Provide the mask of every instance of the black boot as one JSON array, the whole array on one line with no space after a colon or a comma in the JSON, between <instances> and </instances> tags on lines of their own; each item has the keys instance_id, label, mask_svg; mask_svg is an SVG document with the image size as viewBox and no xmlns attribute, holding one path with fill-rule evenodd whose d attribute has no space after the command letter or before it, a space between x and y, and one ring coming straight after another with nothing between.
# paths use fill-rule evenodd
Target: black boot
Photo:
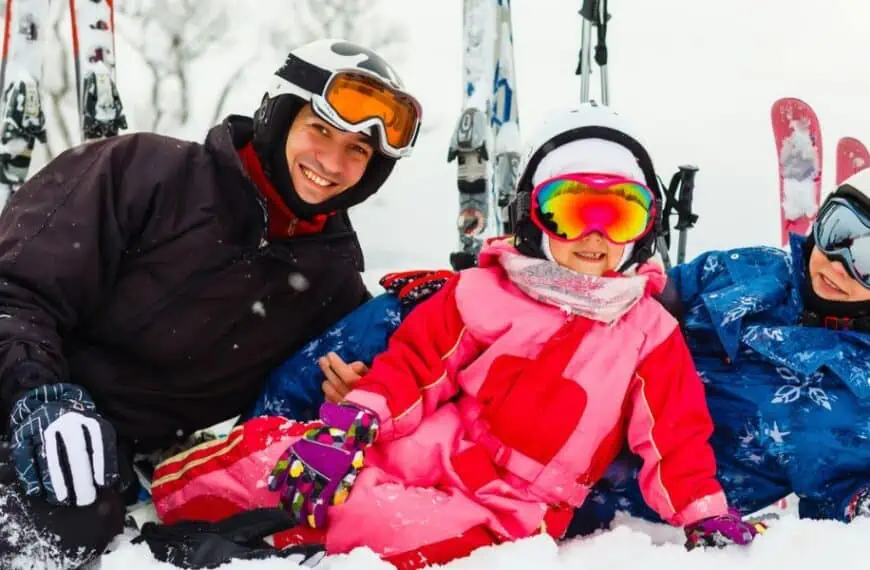
<instances>
[{"instance_id":1,"label":"black boot","mask_svg":"<svg viewBox=\"0 0 870 570\"><path fill-rule=\"evenodd\" d=\"M282 510L262 508L239 513L217 522L195 521L184 521L166 525L160 525L150 522L143 524L140 536L132 540L134 544L146 542L157 560L170 563L181 568L194 569L215 568L234 560L247 560L271 558L284 558L306 568L317 568L326 556L324 544L312 544L289 546L281 550L274 548L266 539L272 535L296 526L297 520Z\"/></svg>"}]
</instances>

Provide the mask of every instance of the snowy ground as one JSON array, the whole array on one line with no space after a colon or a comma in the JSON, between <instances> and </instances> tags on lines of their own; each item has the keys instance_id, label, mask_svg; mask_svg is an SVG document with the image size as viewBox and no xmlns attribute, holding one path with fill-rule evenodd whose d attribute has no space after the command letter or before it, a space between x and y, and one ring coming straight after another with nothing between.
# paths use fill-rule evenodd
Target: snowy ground
<instances>
[{"instance_id":1,"label":"snowy ground","mask_svg":"<svg viewBox=\"0 0 870 570\"><path fill-rule=\"evenodd\" d=\"M480 549L467 558L455 561L443 567L447 570L529 570L533 569L608 570L642 567L646 570L737 570L751 570L833 568L839 570L866 569L868 564L864 550L870 530L870 521L859 521L849 526L834 522L802 521L791 515L779 520L749 548L733 548L723 550L686 552L682 545L681 530L631 519L618 519L611 530L586 538L572 540L558 546L550 538L538 537L497 547ZM104 558L100 570L160 570L174 567L153 560L146 545L126 545ZM348 555L330 557L327 570L388 570L393 567L380 560L370 550L360 549ZM240 561L221 567L235 570L293 570L296 566L280 560L264 561Z\"/></svg>"}]
</instances>

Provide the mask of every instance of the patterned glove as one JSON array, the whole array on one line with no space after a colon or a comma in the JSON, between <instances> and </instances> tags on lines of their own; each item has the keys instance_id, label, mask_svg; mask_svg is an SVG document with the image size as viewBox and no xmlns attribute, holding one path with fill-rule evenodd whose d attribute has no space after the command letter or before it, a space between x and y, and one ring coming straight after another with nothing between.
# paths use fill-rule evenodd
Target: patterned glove
<instances>
[{"instance_id":1,"label":"patterned glove","mask_svg":"<svg viewBox=\"0 0 870 570\"><path fill-rule=\"evenodd\" d=\"M372 412L347 403L335 404L327 402L320 407L320 416L323 426L310 429L286 450L279 459L269 478L268 484L270 491L281 491L280 506L295 517L296 521L305 521L311 528L322 528L326 522L327 506L342 504L346 499L359 471L364 465L364 449L373 443L377 436L378 420Z\"/></svg>"},{"instance_id":2,"label":"patterned glove","mask_svg":"<svg viewBox=\"0 0 870 570\"><path fill-rule=\"evenodd\" d=\"M427 299L439 290L454 273L447 270L411 270L413 271L397 272L386 274L379 282L387 292L397 296L403 305L414 305Z\"/></svg>"},{"instance_id":3,"label":"patterned glove","mask_svg":"<svg viewBox=\"0 0 870 570\"><path fill-rule=\"evenodd\" d=\"M111 487L119 481L116 435L112 426L97 414L91 396L81 387L71 384L60 383L42 386L29 391L14 404L10 415L11 439L11 456L17 475L27 495L37 495L44 492L50 504L67 504L71 502L78 506L90 505L96 498L96 487Z\"/></svg>"},{"instance_id":4,"label":"patterned glove","mask_svg":"<svg viewBox=\"0 0 870 570\"><path fill-rule=\"evenodd\" d=\"M764 523L744 521L736 509L730 508L727 514L703 519L685 527L687 539L686 548L690 550L699 547L724 547L732 544L747 545L759 534L765 532L767 527Z\"/></svg>"}]
</instances>

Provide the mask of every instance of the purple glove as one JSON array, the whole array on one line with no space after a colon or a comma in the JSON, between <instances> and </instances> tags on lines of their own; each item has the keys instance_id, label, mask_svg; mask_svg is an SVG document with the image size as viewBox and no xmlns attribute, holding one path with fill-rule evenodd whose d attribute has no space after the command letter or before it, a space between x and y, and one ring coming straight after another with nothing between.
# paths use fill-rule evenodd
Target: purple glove
<instances>
[{"instance_id":1,"label":"purple glove","mask_svg":"<svg viewBox=\"0 0 870 570\"><path fill-rule=\"evenodd\" d=\"M738 511L731 507L727 514L706 518L685 527L687 539L686 548L690 550L699 547L722 547L734 544L747 545L759 534L763 533L767 527L763 523L743 521Z\"/></svg>"},{"instance_id":2,"label":"purple glove","mask_svg":"<svg viewBox=\"0 0 870 570\"><path fill-rule=\"evenodd\" d=\"M357 474L364 464L363 449L372 444L377 436L378 420L372 412L347 403L337 404L327 402L320 407L320 418L324 426L310 429L283 453L269 477L268 486L271 491L281 491L280 507L295 517L297 521L304 521L313 528L322 528L326 522L327 506L342 504L347 498Z\"/></svg>"}]
</instances>

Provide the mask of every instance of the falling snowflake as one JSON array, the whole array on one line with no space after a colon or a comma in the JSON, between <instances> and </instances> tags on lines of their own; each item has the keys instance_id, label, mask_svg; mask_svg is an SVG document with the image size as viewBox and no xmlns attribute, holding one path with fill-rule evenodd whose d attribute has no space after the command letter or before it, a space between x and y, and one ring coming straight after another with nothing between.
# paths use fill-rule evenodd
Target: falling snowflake
<instances>
[{"instance_id":1,"label":"falling snowflake","mask_svg":"<svg viewBox=\"0 0 870 570\"><path fill-rule=\"evenodd\" d=\"M257 301L252 304L251 309L253 313L261 317L265 317L266 313L264 305L261 301Z\"/></svg>"},{"instance_id":2,"label":"falling snowflake","mask_svg":"<svg viewBox=\"0 0 870 570\"><path fill-rule=\"evenodd\" d=\"M288 283L292 289L298 292L302 292L308 289L309 285L309 281L305 276L300 273L293 272L289 274L288 279Z\"/></svg>"}]
</instances>

